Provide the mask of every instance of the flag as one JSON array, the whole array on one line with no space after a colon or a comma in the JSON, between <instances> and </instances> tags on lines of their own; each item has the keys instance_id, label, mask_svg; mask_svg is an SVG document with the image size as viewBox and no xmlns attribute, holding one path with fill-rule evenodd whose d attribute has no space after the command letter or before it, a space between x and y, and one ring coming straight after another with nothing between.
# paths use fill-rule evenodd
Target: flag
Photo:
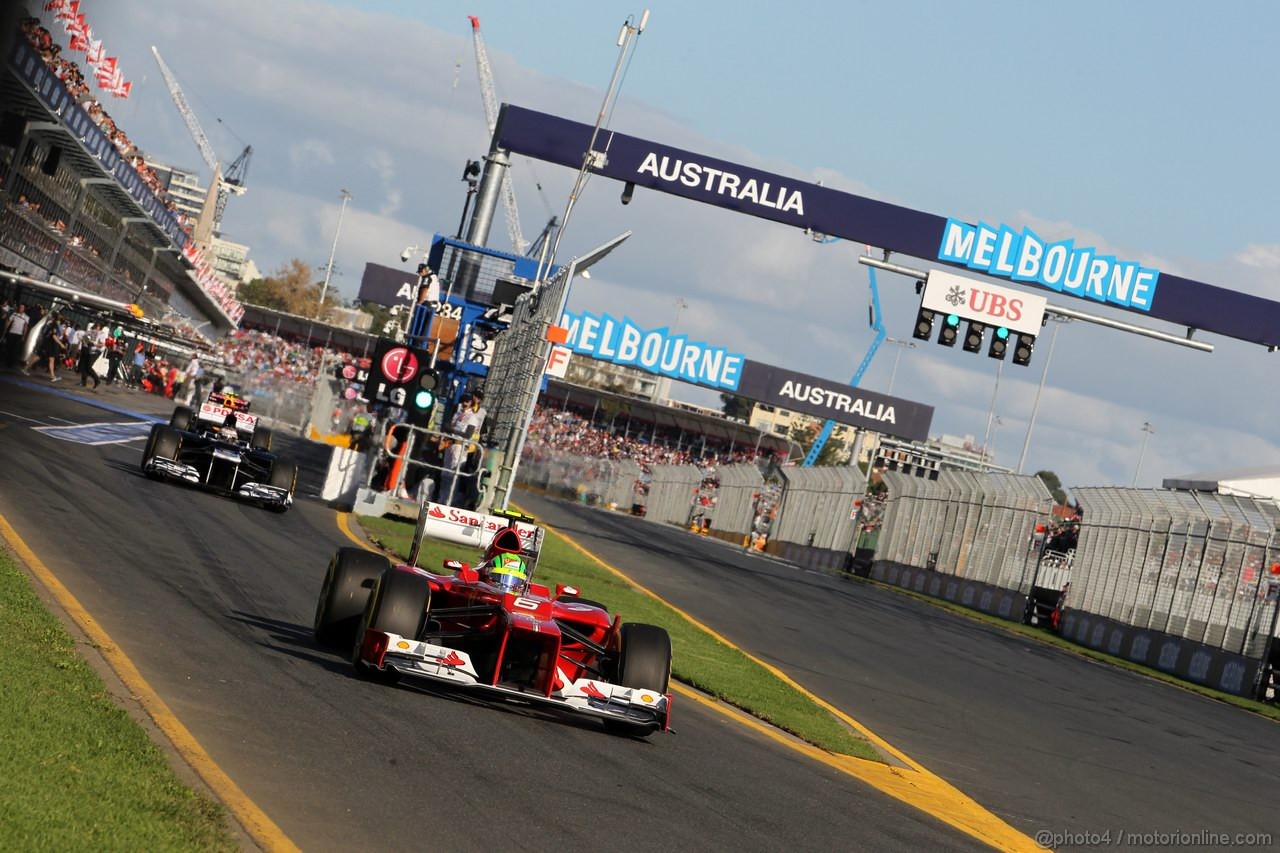
<instances>
[{"instance_id":1,"label":"flag","mask_svg":"<svg viewBox=\"0 0 1280 853\"><path fill-rule=\"evenodd\" d=\"M79 4L78 0L73 0L69 3L63 3L62 0L54 0L59 3L55 8L56 12L55 16L55 20L66 22L73 20L77 13Z\"/></svg>"},{"instance_id":2,"label":"flag","mask_svg":"<svg viewBox=\"0 0 1280 853\"><path fill-rule=\"evenodd\" d=\"M44 11L61 11L64 7L67 0L50 0L44 7Z\"/></svg>"},{"instance_id":3,"label":"flag","mask_svg":"<svg viewBox=\"0 0 1280 853\"><path fill-rule=\"evenodd\" d=\"M115 97L128 98L131 92L132 82L129 81L122 84L122 85L111 90L111 94Z\"/></svg>"},{"instance_id":4,"label":"flag","mask_svg":"<svg viewBox=\"0 0 1280 853\"><path fill-rule=\"evenodd\" d=\"M86 55L87 62L92 65L96 65L104 60L104 50L102 40L95 41L91 41L87 50Z\"/></svg>"}]
</instances>

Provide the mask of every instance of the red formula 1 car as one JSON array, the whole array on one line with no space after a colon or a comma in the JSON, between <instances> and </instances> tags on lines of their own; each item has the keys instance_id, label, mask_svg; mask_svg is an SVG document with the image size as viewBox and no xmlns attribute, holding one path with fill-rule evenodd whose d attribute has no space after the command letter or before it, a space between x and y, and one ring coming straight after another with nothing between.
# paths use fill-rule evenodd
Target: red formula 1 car
<instances>
[{"instance_id":1,"label":"red formula 1 car","mask_svg":"<svg viewBox=\"0 0 1280 853\"><path fill-rule=\"evenodd\" d=\"M358 674L392 683L403 677L427 679L596 717L612 732L641 736L669 728L671 643L664 628L612 618L601 604L578 597L577 590L560 584L554 591L530 581L542 532L526 523L509 523L492 534L479 567L449 559L439 574L409 564L393 565L385 557L357 548L340 548L329 563L313 624L320 644L349 651ZM523 577L513 577L496 566L517 556L526 569Z\"/></svg>"}]
</instances>

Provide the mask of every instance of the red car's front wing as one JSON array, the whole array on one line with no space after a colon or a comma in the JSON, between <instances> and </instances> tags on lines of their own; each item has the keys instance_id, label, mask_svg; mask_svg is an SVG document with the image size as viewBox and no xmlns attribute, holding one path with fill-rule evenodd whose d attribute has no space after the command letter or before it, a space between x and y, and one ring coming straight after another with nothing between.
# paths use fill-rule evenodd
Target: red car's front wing
<instances>
[{"instance_id":1,"label":"red car's front wing","mask_svg":"<svg viewBox=\"0 0 1280 853\"><path fill-rule=\"evenodd\" d=\"M558 707L574 712L634 725L668 730L672 696L652 690L614 685L596 678L581 678L571 682L561 667L557 667L551 691L548 695L542 691L485 682L476 670L468 654L459 650L368 629L361 645L360 662L383 671L392 670L402 676L422 678Z\"/></svg>"}]
</instances>

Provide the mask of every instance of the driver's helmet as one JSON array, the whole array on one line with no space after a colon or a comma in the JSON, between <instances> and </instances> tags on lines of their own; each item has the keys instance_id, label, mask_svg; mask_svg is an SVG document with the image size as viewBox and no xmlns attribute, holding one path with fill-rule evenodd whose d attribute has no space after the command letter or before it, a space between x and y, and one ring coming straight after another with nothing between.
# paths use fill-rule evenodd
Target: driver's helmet
<instances>
[{"instance_id":1,"label":"driver's helmet","mask_svg":"<svg viewBox=\"0 0 1280 853\"><path fill-rule=\"evenodd\" d=\"M519 593L523 591L528 579L528 570L524 559L517 554L506 553L495 556L484 564L481 568L481 575L490 583L508 592Z\"/></svg>"},{"instance_id":2,"label":"driver's helmet","mask_svg":"<svg viewBox=\"0 0 1280 853\"><path fill-rule=\"evenodd\" d=\"M237 425L237 420L235 414L227 414L222 426L219 430L219 439L233 442L238 440Z\"/></svg>"}]
</instances>

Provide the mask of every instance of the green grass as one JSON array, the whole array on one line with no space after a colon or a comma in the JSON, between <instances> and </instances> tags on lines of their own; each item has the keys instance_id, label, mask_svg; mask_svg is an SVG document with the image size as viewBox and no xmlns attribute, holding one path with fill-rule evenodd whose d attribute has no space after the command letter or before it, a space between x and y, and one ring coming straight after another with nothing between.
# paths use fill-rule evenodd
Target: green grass
<instances>
[{"instance_id":1,"label":"green grass","mask_svg":"<svg viewBox=\"0 0 1280 853\"><path fill-rule=\"evenodd\" d=\"M8 553L0 551L0 722L0 850L235 850L237 846L225 823L222 807L182 784L144 730L113 702L99 676L77 653L73 639L37 597L29 581Z\"/></svg>"},{"instance_id":2,"label":"green grass","mask_svg":"<svg viewBox=\"0 0 1280 853\"><path fill-rule=\"evenodd\" d=\"M667 629L673 640L673 676L827 751L879 761L885 760L872 746L826 710L732 646L719 641L675 611L627 583L574 548L553 532L548 530L534 580L553 588L558 582L579 588L582 596L606 604L611 613L621 613L625 621L656 624ZM412 541L413 525L403 521L360 517L359 522L378 547L405 558ZM469 560L476 556L453 544L425 541L418 564L429 570L438 568L446 557ZM678 709L673 724L678 729Z\"/></svg>"},{"instance_id":3,"label":"green grass","mask_svg":"<svg viewBox=\"0 0 1280 853\"><path fill-rule=\"evenodd\" d=\"M1143 675L1205 697L1209 698L1280 721L1280 707L1224 692L1177 677L1156 669L1080 645L1049 631L1014 622L896 586L869 579L857 578L859 581L908 596L965 617L1035 641L1060 648L1071 653Z\"/></svg>"}]
</instances>

